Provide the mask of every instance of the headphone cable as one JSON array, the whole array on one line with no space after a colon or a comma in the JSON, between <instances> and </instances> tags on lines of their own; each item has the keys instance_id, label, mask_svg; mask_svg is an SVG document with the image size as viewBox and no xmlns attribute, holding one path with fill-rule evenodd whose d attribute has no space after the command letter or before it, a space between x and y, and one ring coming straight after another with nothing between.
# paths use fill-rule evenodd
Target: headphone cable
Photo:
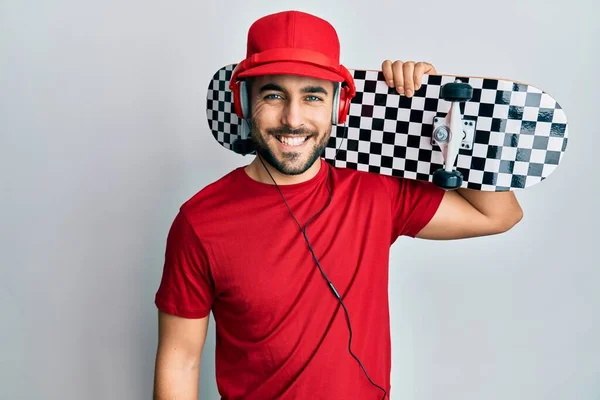
<instances>
[{"instance_id":1,"label":"headphone cable","mask_svg":"<svg viewBox=\"0 0 600 400\"><path fill-rule=\"evenodd\" d=\"M286 200L284 195L279 186L264 163L259 153L257 151L257 156L274 183L291 215L302 233L314 260L324 278L335 296L339 301L345 312L349 331L349 336L348 349L352 357L356 360L370 382L370 383L384 392L382 400L386 400L387 392L385 389L373 382L362 363L352 351L351 346L353 334L349 313L340 295L333 284L323 270L308 238L306 231L310 222L327 208L331 202L332 198L332 191L330 187L329 188L332 166L327 163L328 173L327 181L328 183L327 188L329 195L328 199L324 207L320 210L307 221L303 229L295 216ZM337 150L334 156L334 163L341 146L340 142L340 146ZM343 143L344 138L343 136L342 141Z\"/></svg>"}]
</instances>

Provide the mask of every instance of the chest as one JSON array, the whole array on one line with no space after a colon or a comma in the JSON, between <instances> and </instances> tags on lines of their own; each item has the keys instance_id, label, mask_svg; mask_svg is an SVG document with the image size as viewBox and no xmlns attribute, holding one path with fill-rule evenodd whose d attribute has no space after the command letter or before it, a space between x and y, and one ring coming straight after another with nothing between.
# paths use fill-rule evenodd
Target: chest
<instances>
[{"instance_id":1,"label":"chest","mask_svg":"<svg viewBox=\"0 0 600 400\"><path fill-rule=\"evenodd\" d=\"M231 238L210 243L216 290L216 298L214 307L215 317L245 327L254 332L263 332L273 329L286 318L305 325L311 314L320 308L324 301L331 305L337 302L324 276L334 284L340 295L349 295L357 291L365 291L368 285L380 285L385 290L387 282L387 259L389 252L388 229L385 221L389 216L375 208L365 208L346 203L342 207L333 203L330 207L313 219L306 230L306 239L301 229L314 213L314 208L298 213L299 227L286 208L265 210L255 209L253 213L245 213L224 237Z\"/></svg>"}]
</instances>

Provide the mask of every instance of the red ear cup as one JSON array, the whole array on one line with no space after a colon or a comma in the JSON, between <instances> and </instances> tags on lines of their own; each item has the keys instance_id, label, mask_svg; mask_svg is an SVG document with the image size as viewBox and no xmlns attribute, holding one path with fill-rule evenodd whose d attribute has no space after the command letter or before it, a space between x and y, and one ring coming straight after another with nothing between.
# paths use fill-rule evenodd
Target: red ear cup
<instances>
[{"instance_id":1,"label":"red ear cup","mask_svg":"<svg viewBox=\"0 0 600 400\"><path fill-rule=\"evenodd\" d=\"M338 99L339 107L339 112L337 120L337 124L342 124L346 122L347 117L350 106L352 100L356 94L356 89L354 80L352 74L342 65L340 65L340 71L344 79L345 87L343 84L340 88L339 93L339 101Z\"/></svg>"},{"instance_id":2,"label":"red ear cup","mask_svg":"<svg viewBox=\"0 0 600 400\"><path fill-rule=\"evenodd\" d=\"M237 76L244 69L245 63L241 61L235 68L233 72L230 80L229 87L232 93L233 99L234 110L237 116L242 119L247 119L245 105L246 107L247 100L244 81L238 81Z\"/></svg>"},{"instance_id":3,"label":"red ear cup","mask_svg":"<svg viewBox=\"0 0 600 400\"><path fill-rule=\"evenodd\" d=\"M243 118L243 114L241 109L240 92L240 82L235 82L234 84L230 85L230 88L232 92L233 100L234 110L236 114L239 118Z\"/></svg>"},{"instance_id":4,"label":"red ear cup","mask_svg":"<svg viewBox=\"0 0 600 400\"><path fill-rule=\"evenodd\" d=\"M248 98L246 82L244 81L237 81L234 85L230 86L233 96L234 110L238 117L242 119L246 119L249 118L249 98Z\"/></svg>"},{"instance_id":5,"label":"red ear cup","mask_svg":"<svg viewBox=\"0 0 600 400\"><path fill-rule=\"evenodd\" d=\"M351 101L351 97L349 94L350 91L349 88L344 86L340 88L339 99L339 103L337 123L341 124L345 124Z\"/></svg>"}]
</instances>

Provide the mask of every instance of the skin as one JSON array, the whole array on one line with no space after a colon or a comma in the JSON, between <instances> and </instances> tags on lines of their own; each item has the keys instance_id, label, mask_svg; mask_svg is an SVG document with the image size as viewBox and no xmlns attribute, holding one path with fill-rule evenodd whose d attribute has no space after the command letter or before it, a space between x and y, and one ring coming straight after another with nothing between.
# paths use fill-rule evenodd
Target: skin
<instances>
[{"instance_id":1,"label":"skin","mask_svg":"<svg viewBox=\"0 0 600 400\"><path fill-rule=\"evenodd\" d=\"M253 78L250 96L252 135L259 149L257 156L244 170L252 178L263 183L284 185L302 182L315 177L320 167L318 163L314 163L330 135L333 92L333 82L297 76L283 75L279 76L264 76ZM522 219L522 211L513 192L481 192L461 188L446 192L438 210L430 222L417 236L422 239L441 240L460 239L497 234L508 231ZM159 311L159 343L156 360L154 400L179 399L197 399L199 391L198 384L202 354L208 327L208 317L197 319L189 319L166 314ZM406 62L385 60L382 64L382 71L390 87L395 87L398 93L411 97L420 86L424 74L437 74L436 70L431 64L423 62ZM298 135L311 136L302 147L286 147L277 140L278 135L293 137Z\"/></svg>"},{"instance_id":2,"label":"skin","mask_svg":"<svg viewBox=\"0 0 600 400\"><path fill-rule=\"evenodd\" d=\"M326 80L288 75L276 75L274 76L260 76L253 79L250 93L251 101L250 105L251 113L252 138L257 148L258 155L246 168L246 172L253 178L261 182L273 184L273 179L280 185L292 184L305 181L311 178L318 172L319 164L315 162L325 147L332 130L331 119L334 83ZM281 143L278 137L292 138L306 135L308 138L302 146L291 147ZM264 169L269 170L270 176Z\"/></svg>"}]
</instances>

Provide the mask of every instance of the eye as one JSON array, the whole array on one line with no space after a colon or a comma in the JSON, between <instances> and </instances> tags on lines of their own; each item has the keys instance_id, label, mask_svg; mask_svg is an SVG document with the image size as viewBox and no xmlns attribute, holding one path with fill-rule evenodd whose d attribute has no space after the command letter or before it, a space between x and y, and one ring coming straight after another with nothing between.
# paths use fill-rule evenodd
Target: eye
<instances>
[{"instance_id":1,"label":"eye","mask_svg":"<svg viewBox=\"0 0 600 400\"><path fill-rule=\"evenodd\" d=\"M276 98L273 96L280 96L277 94L270 94L266 96L265 95L265 99L272 99Z\"/></svg>"},{"instance_id":2,"label":"eye","mask_svg":"<svg viewBox=\"0 0 600 400\"><path fill-rule=\"evenodd\" d=\"M316 96L308 96L308 98L313 100L316 101L321 101L322 99L320 97Z\"/></svg>"}]
</instances>

